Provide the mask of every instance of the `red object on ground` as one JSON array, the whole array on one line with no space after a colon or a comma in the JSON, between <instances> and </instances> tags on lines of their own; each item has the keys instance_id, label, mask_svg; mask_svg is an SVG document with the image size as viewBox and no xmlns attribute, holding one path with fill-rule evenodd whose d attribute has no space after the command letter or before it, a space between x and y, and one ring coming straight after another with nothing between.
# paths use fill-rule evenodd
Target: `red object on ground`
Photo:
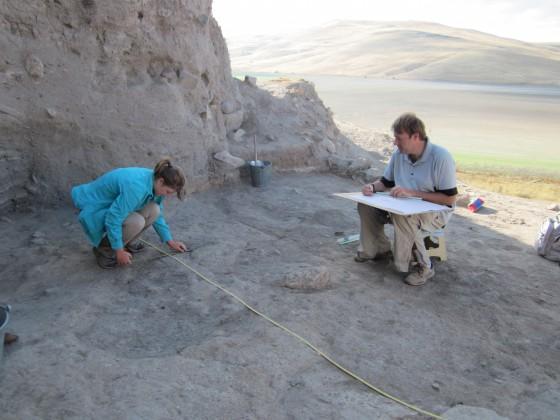
<instances>
[{"instance_id":1,"label":"red object on ground","mask_svg":"<svg viewBox=\"0 0 560 420\"><path fill-rule=\"evenodd\" d=\"M477 212L483 205L484 203L484 199L480 197L478 197L470 202L467 207L469 211L473 212Z\"/></svg>"}]
</instances>

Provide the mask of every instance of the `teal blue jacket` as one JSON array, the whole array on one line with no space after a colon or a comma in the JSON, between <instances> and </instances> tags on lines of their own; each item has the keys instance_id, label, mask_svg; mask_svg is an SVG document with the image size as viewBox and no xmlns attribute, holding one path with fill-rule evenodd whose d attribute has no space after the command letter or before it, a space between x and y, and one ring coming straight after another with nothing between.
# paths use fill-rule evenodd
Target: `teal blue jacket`
<instances>
[{"instance_id":1,"label":"teal blue jacket","mask_svg":"<svg viewBox=\"0 0 560 420\"><path fill-rule=\"evenodd\" d=\"M92 245L97 247L106 233L113 249L122 249L124 245L122 235L122 226L125 220L131 213L139 210L152 201L160 205L160 215L153 225L162 241L166 242L172 239L169 227L163 217L163 197L154 195L153 187L154 177L153 170L144 168L132 168L119 168L106 173L92 182L73 187L71 193L74 204L80 211L79 220Z\"/></svg>"}]
</instances>

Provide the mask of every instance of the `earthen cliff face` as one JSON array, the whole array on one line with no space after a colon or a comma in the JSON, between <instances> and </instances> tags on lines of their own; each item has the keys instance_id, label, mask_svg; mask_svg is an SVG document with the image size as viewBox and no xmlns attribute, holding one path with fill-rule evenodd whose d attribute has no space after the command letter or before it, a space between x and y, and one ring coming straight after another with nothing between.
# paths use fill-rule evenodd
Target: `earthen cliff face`
<instances>
[{"instance_id":1,"label":"earthen cliff face","mask_svg":"<svg viewBox=\"0 0 560 420\"><path fill-rule=\"evenodd\" d=\"M190 180L190 189L199 189L210 183L209 155L225 148L226 134L221 102L236 98L226 46L219 27L211 15L211 0L149 0L125 1L97 0L0 0L0 148L0 183L2 191L1 205L33 196L37 200L62 196L74 184L86 181L113 167L132 165L152 166L163 155L171 156L183 166Z\"/></svg>"},{"instance_id":2,"label":"earthen cliff face","mask_svg":"<svg viewBox=\"0 0 560 420\"><path fill-rule=\"evenodd\" d=\"M227 48L219 27L212 16L212 0L0 0L0 209L27 204L67 202L71 186L93 179L111 168L126 166L152 166L163 156L170 156L186 171L190 191L205 189L239 177L241 162L251 157L254 141L282 167L326 167L326 157L334 153L341 135L311 86L304 84L285 89L280 98L272 99L273 93L263 93L250 82L242 84L232 78Z\"/></svg>"}]
</instances>

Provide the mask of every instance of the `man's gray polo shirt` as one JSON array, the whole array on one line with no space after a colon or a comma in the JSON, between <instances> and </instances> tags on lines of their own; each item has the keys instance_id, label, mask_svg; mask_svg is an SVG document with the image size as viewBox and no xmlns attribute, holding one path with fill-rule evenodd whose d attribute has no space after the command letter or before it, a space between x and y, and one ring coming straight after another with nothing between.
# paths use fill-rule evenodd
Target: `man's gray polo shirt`
<instances>
[{"instance_id":1,"label":"man's gray polo shirt","mask_svg":"<svg viewBox=\"0 0 560 420\"><path fill-rule=\"evenodd\" d=\"M383 176L388 181L393 182L398 186L424 192L434 192L453 189L456 189L456 174L455 163L450 153L444 148L427 141L426 147L420 159L413 163L407 154L403 154L397 149L393 154Z\"/></svg>"}]
</instances>

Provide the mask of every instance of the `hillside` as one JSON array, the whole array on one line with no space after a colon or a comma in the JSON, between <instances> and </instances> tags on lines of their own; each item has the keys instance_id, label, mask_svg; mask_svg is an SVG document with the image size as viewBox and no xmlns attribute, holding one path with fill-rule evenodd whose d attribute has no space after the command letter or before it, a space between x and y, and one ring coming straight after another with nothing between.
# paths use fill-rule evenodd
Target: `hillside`
<instances>
[{"instance_id":1,"label":"hillside","mask_svg":"<svg viewBox=\"0 0 560 420\"><path fill-rule=\"evenodd\" d=\"M534 44L500 37L468 29L454 28L434 23L416 22L337 21L305 32L284 37L260 37L249 40L227 39L233 70L309 74L326 74L401 79L459 81L465 82L519 84L560 85L560 52L555 44Z\"/></svg>"}]
</instances>

